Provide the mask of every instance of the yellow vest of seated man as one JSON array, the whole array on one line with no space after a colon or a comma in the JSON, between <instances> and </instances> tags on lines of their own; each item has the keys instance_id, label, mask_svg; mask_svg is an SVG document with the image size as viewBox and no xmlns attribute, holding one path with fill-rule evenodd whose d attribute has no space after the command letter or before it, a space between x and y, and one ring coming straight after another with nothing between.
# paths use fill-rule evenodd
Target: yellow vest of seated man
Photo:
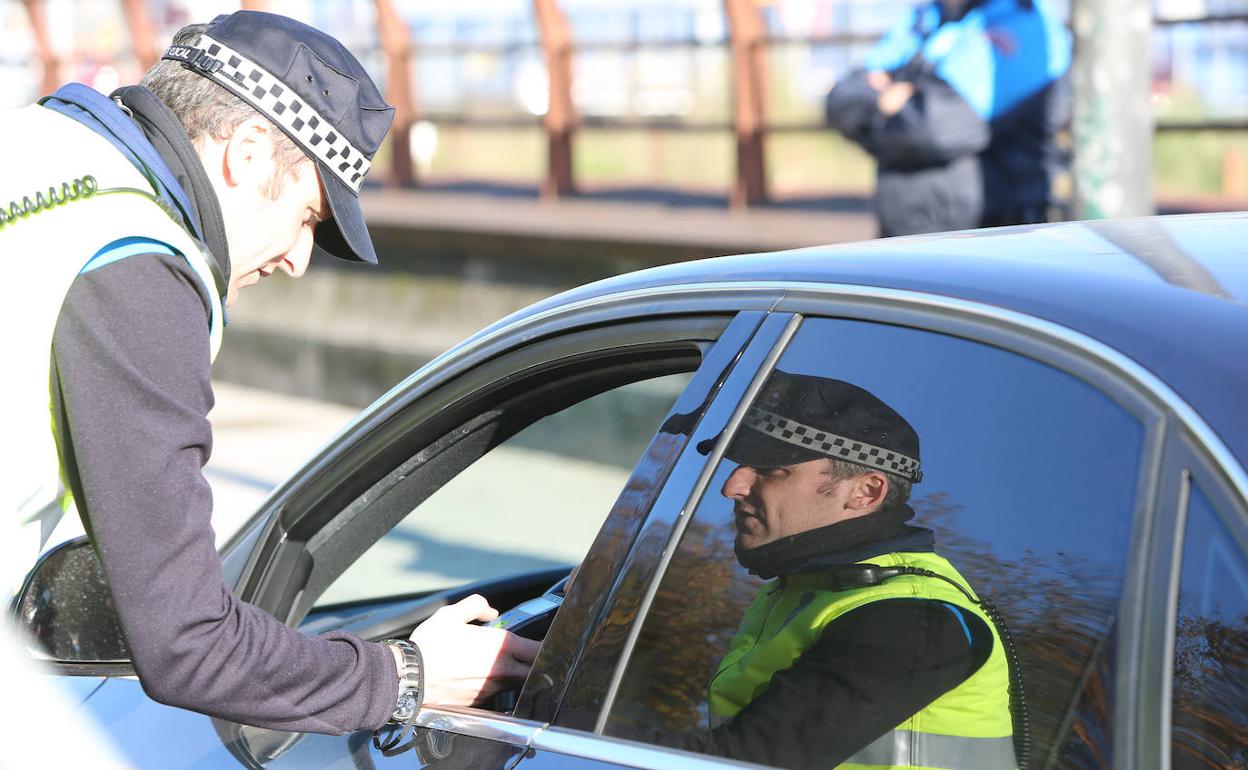
<instances>
[{"instance_id":1,"label":"yellow vest of seated man","mask_svg":"<svg viewBox=\"0 0 1248 770\"><path fill-rule=\"evenodd\" d=\"M828 575L812 572L788 576L779 590L764 590L755 598L717 671L710 688L710 710L719 722L735 715L768 686L774 674L793 665L800 655L819 640L826 626L849 611L875 601L904 598L936 600L952 604L983 619L993 633L993 648L987 662L971 676L844 762L840 768L964 768L976 770L1012 770L1017 766L1013 746L1006 657L997 631L984 612L952 586L936 578L904 575L871 587L832 591ZM931 553L890 553L860 562L884 566L906 566L930 570L953 580L975 595L967 582L946 559ZM802 608L803 595L816 597Z\"/></svg>"}]
</instances>

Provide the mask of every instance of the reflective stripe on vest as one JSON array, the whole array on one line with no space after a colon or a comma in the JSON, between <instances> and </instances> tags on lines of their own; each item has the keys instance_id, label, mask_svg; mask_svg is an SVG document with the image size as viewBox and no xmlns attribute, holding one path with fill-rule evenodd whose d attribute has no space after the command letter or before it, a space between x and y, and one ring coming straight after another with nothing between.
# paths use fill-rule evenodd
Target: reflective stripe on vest
<instances>
[{"instance_id":1,"label":"reflective stripe on vest","mask_svg":"<svg viewBox=\"0 0 1248 770\"><path fill-rule=\"evenodd\" d=\"M1016 765L1013 741L1012 737L981 738L917 732L898 729L884 735L848 759L841 767L847 770L857 766L880 767L916 767L955 770L1012 770Z\"/></svg>"},{"instance_id":2,"label":"reflective stripe on vest","mask_svg":"<svg viewBox=\"0 0 1248 770\"><path fill-rule=\"evenodd\" d=\"M6 426L5 442L0 442L0 516L0 590L14 589L45 545L62 539L50 531L61 516L64 490L52 425L49 378L52 337L67 290L87 262L109 246L135 237L164 243L187 260L210 301L209 352L214 358L220 346L223 310L206 256L200 244L151 197L151 183L108 140L71 118L36 104L16 110L0 111L0 145L35 150L10 154L0 179L0 204L10 213L10 201L22 209L24 200L42 191L47 204L48 192L91 175L99 192L70 199L12 219L0 226L0 263L8 267L13 285L10 299L0 305L0 328L19 331L5 335L0 351L8 371L0 404L0 423ZM132 192L106 192L126 188Z\"/></svg>"}]
</instances>

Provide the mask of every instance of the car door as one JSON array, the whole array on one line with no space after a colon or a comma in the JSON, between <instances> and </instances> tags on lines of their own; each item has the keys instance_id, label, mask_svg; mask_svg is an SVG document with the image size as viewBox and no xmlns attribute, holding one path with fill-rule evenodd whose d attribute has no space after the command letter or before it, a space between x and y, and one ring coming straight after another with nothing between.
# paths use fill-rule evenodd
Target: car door
<instances>
[{"instance_id":1,"label":"car door","mask_svg":"<svg viewBox=\"0 0 1248 770\"><path fill-rule=\"evenodd\" d=\"M736 755L710 739L707 687L748 605L766 583L735 562L732 507L719 492L734 465L721 457L753 399L774 370L830 376L867 388L906 416L921 436L925 480L913 493L914 522L935 532L937 547L981 593L995 602L1013 637L1020 678L1016 740L1020 767L1158 767L1133 746L1154 728L1133 709L1149 688L1137 676L1145 667L1148 586L1158 570L1152 532L1164 491L1159 467L1173 395L1131 362L1082 335L997 309L909 292L813 286L791 291L768 319L788 319L786 329L767 350L749 348L741 359L760 363L749 378L741 365L706 412L729 415L722 426L707 419L678 462L699 478L656 504L645 527L656 526L653 538L639 537L629 556L638 577L617 584L596 637L589 641L553 725L536 736L524 767L559 766L572 747L584 758L628 757L640 767L726 756L776 766L805 766L801 745L774 752L786 740L764 740Z\"/></svg>"},{"instance_id":2,"label":"car door","mask_svg":"<svg viewBox=\"0 0 1248 770\"><path fill-rule=\"evenodd\" d=\"M508 767L525 751L566 675L565 645L575 645L599 610L601 597L592 586L609 580L636 533L642 510L661 486L690 431L656 431L662 424L696 422L758 326L776 294L772 289L742 303L739 291L680 300L669 307L638 297L607 313L601 304L554 319L548 313L539 332L525 323L466 354L439 362L409 389L397 389L269 501L262 522L242 531L233 546L249 548L247 564L239 570L239 594L309 632L343 628L371 638L401 635L441 606L471 592L482 592L501 609L538 595L579 561L583 563L525 689L500 709L425 709L411 735L302 735L262 730L166 709L141 697L134 682L111 680L87 702L109 729L177 721L185 734L215 731L220 751L198 748L183 759L193 766L387 766ZM483 525L463 527L474 499L510 505ZM550 514L550 509L583 514L594 522L588 528ZM450 551L432 579L423 556ZM572 549L537 549L567 533ZM569 465L594 482L573 489ZM464 538L450 543L441 533L453 524ZM405 558L394 560L395 547L406 550Z\"/></svg>"},{"instance_id":3,"label":"car door","mask_svg":"<svg viewBox=\"0 0 1248 770\"><path fill-rule=\"evenodd\" d=\"M343 628L373 639L404 633L439 606L474 591L486 595L500 610L535 596L581 564L518 703L490 704L508 714L481 710L426 709L410 737L385 730L377 743L358 734L346 740L314 735L287 738L246 727L235 732L243 742L271 753L267 767L299 767L349 751L355 763L379 767L400 763L455 767L505 767L520 759L564 676L569 653L597 611L598 584L610 578L633 537L645 503L661 485L686 434L658 431L672 417L694 421L761 320L762 313L632 321L563 335L494 359L472 373L473 383L454 382L438 405L419 404L424 413L436 415L437 427L414 422L411 429L425 436L391 456L403 459L307 536L302 547L312 563L280 592L272 579L257 585L270 596L291 597L290 613L309 632ZM440 567L429 566L437 552L451 552ZM556 541L559 546L537 553L533 543ZM387 584L379 590L376 577L384 575Z\"/></svg>"}]
</instances>

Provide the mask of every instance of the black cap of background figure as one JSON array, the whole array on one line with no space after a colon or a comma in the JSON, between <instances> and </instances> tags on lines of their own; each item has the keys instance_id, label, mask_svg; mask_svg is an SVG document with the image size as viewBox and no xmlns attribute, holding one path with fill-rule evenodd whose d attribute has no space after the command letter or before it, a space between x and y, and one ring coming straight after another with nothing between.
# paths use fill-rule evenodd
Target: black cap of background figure
<instances>
[{"instance_id":1,"label":"black cap of background figure","mask_svg":"<svg viewBox=\"0 0 1248 770\"><path fill-rule=\"evenodd\" d=\"M337 40L310 26L280 15L254 11L240 11L216 17L194 44L169 46L162 58L174 60L230 90L279 127L316 163L333 218L316 225L314 243L332 256L376 264L377 258L359 204L358 193L374 156L392 123L393 111L357 59Z\"/></svg>"},{"instance_id":2,"label":"black cap of background figure","mask_svg":"<svg viewBox=\"0 0 1248 770\"><path fill-rule=\"evenodd\" d=\"M778 467L826 457L894 473L915 483L922 480L917 432L901 415L868 391L844 381L810 375L789 373L777 370L772 375L749 410L740 429L725 453L726 458L741 465L755 467Z\"/></svg>"}]
</instances>

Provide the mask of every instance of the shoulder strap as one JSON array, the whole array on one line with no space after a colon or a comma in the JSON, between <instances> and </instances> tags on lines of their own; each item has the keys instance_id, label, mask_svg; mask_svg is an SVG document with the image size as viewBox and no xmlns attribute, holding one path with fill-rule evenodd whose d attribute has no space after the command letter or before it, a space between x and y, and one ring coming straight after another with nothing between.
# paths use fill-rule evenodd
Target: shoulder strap
<instances>
[{"instance_id":1,"label":"shoulder strap","mask_svg":"<svg viewBox=\"0 0 1248 770\"><path fill-rule=\"evenodd\" d=\"M40 104L63 114L91 128L92 118L107 131L102 135L127 156L151 182L160 196L169 200L177 209L188 226L193 237L201 239L200 226L186 193L177 182L172 172L156 150L147 140L140 127L113 101L80 83L70 83L60 88L53 94L40 100Z\"/></svg>"}]
</instances>

